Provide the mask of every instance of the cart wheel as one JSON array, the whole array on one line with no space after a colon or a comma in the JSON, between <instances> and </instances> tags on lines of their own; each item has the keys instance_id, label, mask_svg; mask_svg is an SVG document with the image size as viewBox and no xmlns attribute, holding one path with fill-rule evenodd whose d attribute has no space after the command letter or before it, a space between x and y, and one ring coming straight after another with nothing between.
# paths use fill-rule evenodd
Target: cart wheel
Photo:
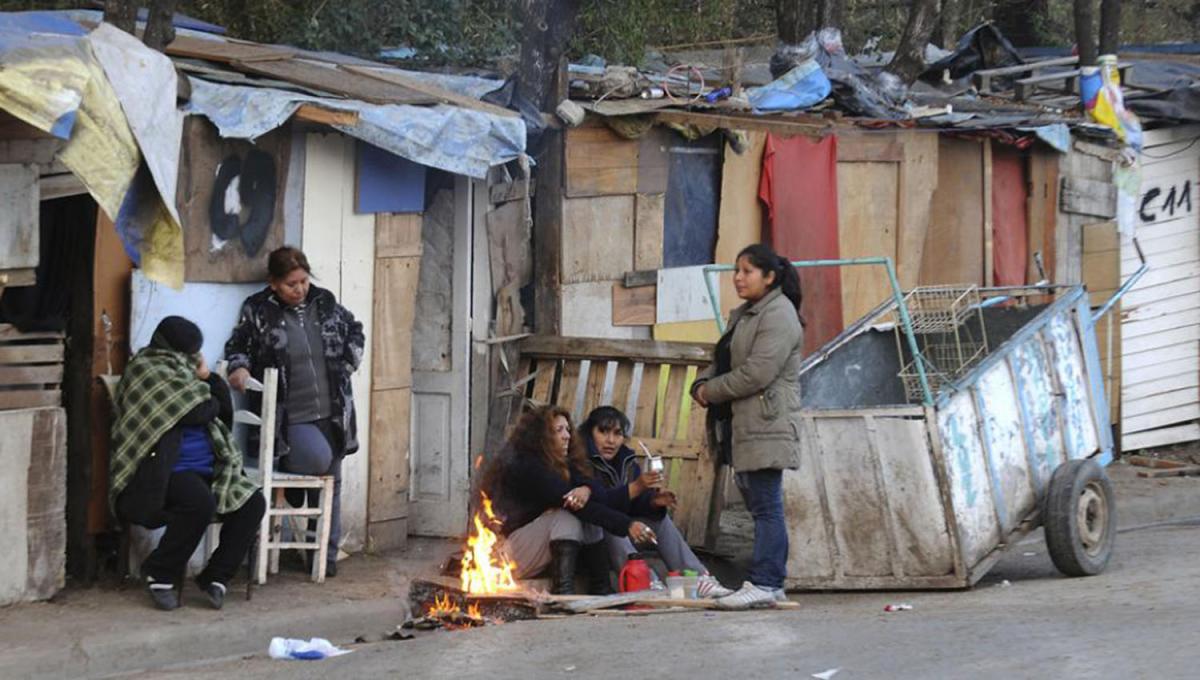
<instances>
[{"instance_id":1,"label":"cart wheel","mask_svg":"<svg viewBox=\"0 0 1200 680\"><path fill-rule=\"evenodd\" d=\"M1050 480L1044 507L1045 541L1054 565L1066 576L1086 576L1098 574L1104 570L1111 556L1116 532L1116 511L1111 484L1103 469L1092 460L1073 460L1060 465L1054 472Z\"/></svg>"}]
</instances>

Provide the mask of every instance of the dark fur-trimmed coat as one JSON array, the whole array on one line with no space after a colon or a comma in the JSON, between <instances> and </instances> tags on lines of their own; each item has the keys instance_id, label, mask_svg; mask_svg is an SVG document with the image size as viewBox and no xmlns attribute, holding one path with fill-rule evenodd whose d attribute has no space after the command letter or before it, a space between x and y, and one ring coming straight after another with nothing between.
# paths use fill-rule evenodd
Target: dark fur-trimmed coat
<instances>
[{"instance_id":1,"label":"dark fur-trimmed coat","mask_svg":"<svg viewBox=\"0 0 1200 680\"><path fill-rule=\"evenodd\" d=\"M286 409L289 381L288 335L285 327L284 306L269 287L244 300L238 322L225 346L229 374L240 368L247 368L255 378L261 380L265 368L273 367L279 370L276 428L276 456L286 455L289 449L286 438L288 419ZM356 320L351 312L337 302L334 295L328 290L311 285L305 304L314 309L321 326L321 338L331 387L332 423L341 444L341 454L348 455L358 451L355 410L350 377L362 362L365 342L362 324ZM256 411L261 410L261 397L253 391L250 395L251 407Z\"/></svg>"}]
</instances>

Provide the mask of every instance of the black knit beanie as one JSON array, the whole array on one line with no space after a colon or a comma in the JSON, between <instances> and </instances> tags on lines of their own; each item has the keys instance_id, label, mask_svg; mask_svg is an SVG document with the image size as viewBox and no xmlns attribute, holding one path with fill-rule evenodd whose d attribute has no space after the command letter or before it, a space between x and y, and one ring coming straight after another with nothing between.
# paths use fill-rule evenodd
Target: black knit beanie
<instances>
[{"instance_id":1,"label":"black knit beanie","mask_svg":"<svg viewBox=\"0 0 1200 680\"><path fill-rule=\"evenodd\" d=\"M203 343L203 336L199 327L189 320L180 316L167 316L159 323L154 332L150 343L153 347L181 352L187 354L194 354L200 351Z\"/></svg>"}]
</instances>

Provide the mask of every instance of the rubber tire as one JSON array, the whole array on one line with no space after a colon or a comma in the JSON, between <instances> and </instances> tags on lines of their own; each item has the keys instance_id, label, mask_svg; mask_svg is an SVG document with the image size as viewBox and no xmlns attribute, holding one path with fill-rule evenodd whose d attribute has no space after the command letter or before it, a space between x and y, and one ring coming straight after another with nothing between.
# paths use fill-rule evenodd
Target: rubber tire
<instances>
[{"instance_id":1,"label":"rubber tire","mask_svg":"<svg viewBox=\"0 0 1200 680\"><path fill-rule=\"evenodd\" d=\"M1117 529L1117 517L1111 483L1101 466L1091 460L1071 460L1056 468L1050 480L1043 508L1043 521L1046 545L1053 563L1060 572L1071 577L1088 576L1100 573L1105 569L1111 557ZM1085 537L1079 525L1080 503L1085 500L1085 492L1088 503L1103 504L1105 516L1097 522L1103 525L1088 531L1091 545L1085 545ZM1102 531L1098 539L1093 533L1097 528Z\"/></svg>"}]
</instances>

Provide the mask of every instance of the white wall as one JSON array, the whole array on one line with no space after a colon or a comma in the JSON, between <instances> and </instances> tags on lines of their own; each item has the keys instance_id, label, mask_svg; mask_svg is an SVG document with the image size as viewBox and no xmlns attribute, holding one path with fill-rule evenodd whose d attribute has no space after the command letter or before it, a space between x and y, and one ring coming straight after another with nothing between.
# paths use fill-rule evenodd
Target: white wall
<instances>
[{"instance_id":1,"label":"white wall","mask_svg":"<svg viewBox=\"0 0 1200 680\"><path fill-rule=\"evenodd\" d=\"M355 141L340 134L315 134L308 134L305 152L305 175L301 245L312 267L316 284L333 292L341 303L363 323L367 344L363 362L352 381L357 415L359 451L344 460L342 472L342 548L348 552L360 551L365 543L366 529L371 381L371 351L374 271L375 220L374 214L354 214L355 170Z\"/></svg>"}]
</instances>

